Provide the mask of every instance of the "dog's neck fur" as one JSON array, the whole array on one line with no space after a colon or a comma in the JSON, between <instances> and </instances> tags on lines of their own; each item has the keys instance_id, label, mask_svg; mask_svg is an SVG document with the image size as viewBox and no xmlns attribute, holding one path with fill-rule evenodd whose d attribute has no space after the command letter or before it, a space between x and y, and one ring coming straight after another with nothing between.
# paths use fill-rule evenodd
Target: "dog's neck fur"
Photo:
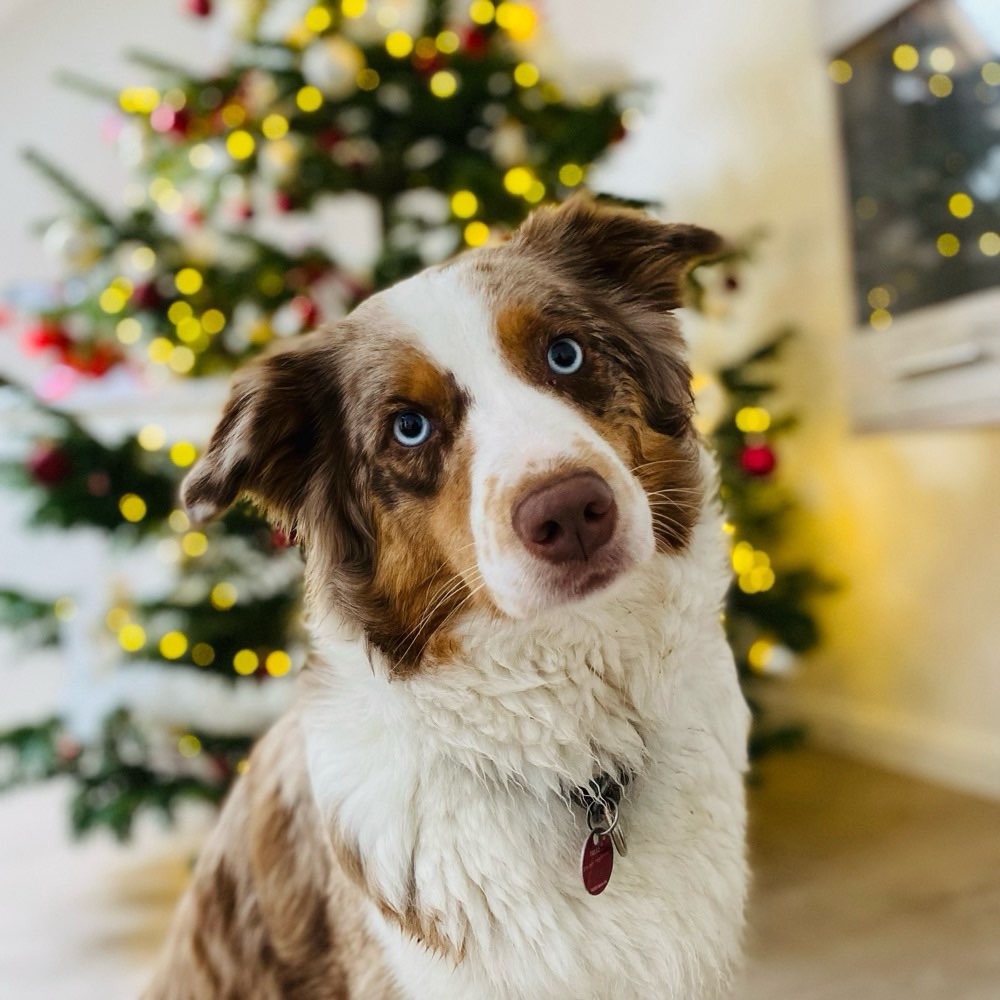
<instances>
[{"instance_id":1,"label":"dog's neck fur","mask_svg":"<svg viewBox=\"0 0 1000 1000\"><path fill-rule=\"evenodd\" d=\"M566 789L583 784L593 775L625 768L639 777L623 805L623 824L633 835L636 871L652 861L672 869L655 832L668 836L673 808L688 809L692 805L682 788L691 778L676 773L666 775L667 785L677 786L678 803L651 807L642 801L642 774L656 770L656 782L664 782L664 769L678 768L677 755L722 752L732 776L743 770L745 711L731 674L720 673L716 665L725 646L718 614L728 578L714 503L707 502L687 552L656 556L602 594L526 623L469 617L460 631L460 650L450 662L401 680L358 638L325 624L316 629L320 660L310 673L302 710L312 788L333 838L356 849L370 893L385 913L417 915L417 924L460 969L468 952L498 960L469 963L473 969L503 969L503 982L470 982L470 996L549 996L535 976L518 969L517 951L536 949L544 937L524 920L546 919L559 923L577 904L570 898L579 889L578 854L586 829L566 798ZM565 954L545 956L553 997L568 990L586 957L573 951L574 935L565 938ZM713 963L723 968L731 942L709 957L675 954L673 976L681 984L699 977ZM393 939L387 943L411 977L420 951ZM610 889L589 913L572 917L587 923L615 913ZM641 883L631 885L634 903L642 911L653 905ZM670 845L669 855L680 856L698 845ZM684 920L676 909L653 918ZM608 941L614 938L614 927L596 928ZM538 857L552 861L552 869L538 870ZM717 720L717 731L705 732L706 718ZM495 831L496 843L484 842L482 831ZM521 872L518 859L533 859ZM629 872L615 879L628 886Z\"/></svg>"}]
</instances>

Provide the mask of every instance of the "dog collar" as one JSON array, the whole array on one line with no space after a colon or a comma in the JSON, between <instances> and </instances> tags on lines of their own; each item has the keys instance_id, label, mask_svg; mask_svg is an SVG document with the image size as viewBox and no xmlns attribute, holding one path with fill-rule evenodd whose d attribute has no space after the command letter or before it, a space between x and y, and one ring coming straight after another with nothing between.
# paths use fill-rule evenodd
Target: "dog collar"
<instances>
[{"instance_id":1,"label":"dog collar","mask_svg":"<svg viewBox=\"0 0 1000 1000\"><path fill-rule=\"evenodd\" d=\"M621 770L616 776L603 771L591 779L587 785L574 787L569 794L573 802L585 810L589 833L582 847L580 867L583 884L588 893L598 896L607 887L612 873L615 853L623 857L627 856L627 846L620 820L620 807L622 796L632 776Z\"/></svg>"}]
</instances>

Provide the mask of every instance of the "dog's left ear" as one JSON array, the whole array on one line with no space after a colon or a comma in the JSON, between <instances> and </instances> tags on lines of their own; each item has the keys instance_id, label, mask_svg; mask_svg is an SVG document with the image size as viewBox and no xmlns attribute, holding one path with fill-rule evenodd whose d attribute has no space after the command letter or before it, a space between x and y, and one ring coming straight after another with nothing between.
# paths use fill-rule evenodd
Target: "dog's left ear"
<instances>
[{"instance_id":1,"label":"dog's left ear","mask_svg":"<svg viewBox=\"0 0 1000 1000\"><path fill-rule=\"evenodd\" d=\"M639 211L601 204L582 194L573 197L561 206L538 209L516 232L513 242L580 280L648 308L670 310L682 305L685 277L690 267L699 260L717 255L725 248L722 238L712 231L692 225L661 222Z\"/></svg>"}]
</instances>

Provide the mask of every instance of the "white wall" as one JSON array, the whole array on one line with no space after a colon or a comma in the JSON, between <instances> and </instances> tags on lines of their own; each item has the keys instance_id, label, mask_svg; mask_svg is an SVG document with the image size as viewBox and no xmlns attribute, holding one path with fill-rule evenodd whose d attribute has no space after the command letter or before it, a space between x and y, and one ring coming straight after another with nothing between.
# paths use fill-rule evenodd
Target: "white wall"
<instances>
[{"instance_id":1,"label":"white wall","mask_svg":"<svg viewBox=\"0 0 1000 1000\"><path fill-rule=\"evenodd\" d=\"M828 641L793 683L777 691L784 710L813 718L816 734L853 751L1000 795L1000 533L996 526L1000 480L1000 430L983 429L859 438L847 431L842 347L849 324L848 266L831 92L811 4L800 0L704 0L699 5L672 0L544 0L542 6L560 39L582 59L581 71L619 59L634 77L655 82L644 130L621 145L602 182L623 193L662 198L670 214L739 235L763 223L771 235L749 277L740 310L748 330L764 334L786 320L797 324L804 334L792 353L787 399L804 415L804 427L786 447L784 466L808 508L795 547L847 581L845 591L822 606ZM51 211L52 195L17 160L13 149L30 141L55 154L89 185L113 198L122 181L110 150L99 143L100 108L53 88L47 79L57 67L76 68L119 83L132 80L117 55L126 44L144 44L204 65L212 44L201 28L176 14L177 0L31 0L0 0L0 89L5 109L0 141L0 187L4 202L4 239L0 241L0 287L15 277L44 273L43 257L23 234L30 220ZM0 330L0 367L7 365L12 349ZM18 548L31 552L31 538L21 537Z\"/></svg>"}]
</instances>

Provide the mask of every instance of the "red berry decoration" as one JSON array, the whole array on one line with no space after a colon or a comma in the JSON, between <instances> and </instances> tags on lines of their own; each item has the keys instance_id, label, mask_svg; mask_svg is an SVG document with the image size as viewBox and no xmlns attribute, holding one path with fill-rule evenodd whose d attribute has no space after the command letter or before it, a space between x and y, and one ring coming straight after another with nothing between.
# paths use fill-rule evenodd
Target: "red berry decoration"
<instances>
[{"instance_id":1,"label":"red berry decoration","mask_svg":"<svg viewBox=\"0 0 1000 1000\"><path fill-rule=\"evenodd\" d=\"M776 455L768 444L750 445L744 448L740 456L740 465L747 474L755 476L766 476L773 472L776 465Z\"/></svg>"},{"instance_id":2,"label":"red berry decoration","mask_svg":"<svg viewBox=\"0 0 1000 1000\"><path fill-rule=\"evenodd\" d=\"M56 323L44 321L36 325L28 328L23 334L21 340L22 349L28 354L37 354L48 349L64 350L71 342L67 333Z\"/></svg>"},{"instance_id":3,"label":"red berry decoration","mask_svg":"<svg viewBox=\"0 0 1000 1000\"><path fill-rule=\"evenodd\" d=\"M194 16L201 17L208 17L212 12L212 5L211 0L183 0L183 9Z\"/></svg>"},{"instance_id":4,"label":"red berry decoration","mask_svg":"<svg viewBox=\"0 0 1000 1000\"><path fill-rule=\"evenodd\" d=\"M29 456L26 465L28 471L34 481L42 485L49 487L57 486L66 480L72 470L72 462L68 453L60 447L49 442L38 444Z\"/></svg>"},{"instance_id":5,"label":"red berry decoration","mask_svg":"<svg viewBox=\"0 0 1000 1000\"><path fill-rule=\"evenodd\" d=\"M99 342L88 348L72 351L68 351L63 354L63 363L80 373L87 376L97 378L104 376L110 369L123 360L122 356L115 345L105 342Z\"/></svg>"}]
</instances>

